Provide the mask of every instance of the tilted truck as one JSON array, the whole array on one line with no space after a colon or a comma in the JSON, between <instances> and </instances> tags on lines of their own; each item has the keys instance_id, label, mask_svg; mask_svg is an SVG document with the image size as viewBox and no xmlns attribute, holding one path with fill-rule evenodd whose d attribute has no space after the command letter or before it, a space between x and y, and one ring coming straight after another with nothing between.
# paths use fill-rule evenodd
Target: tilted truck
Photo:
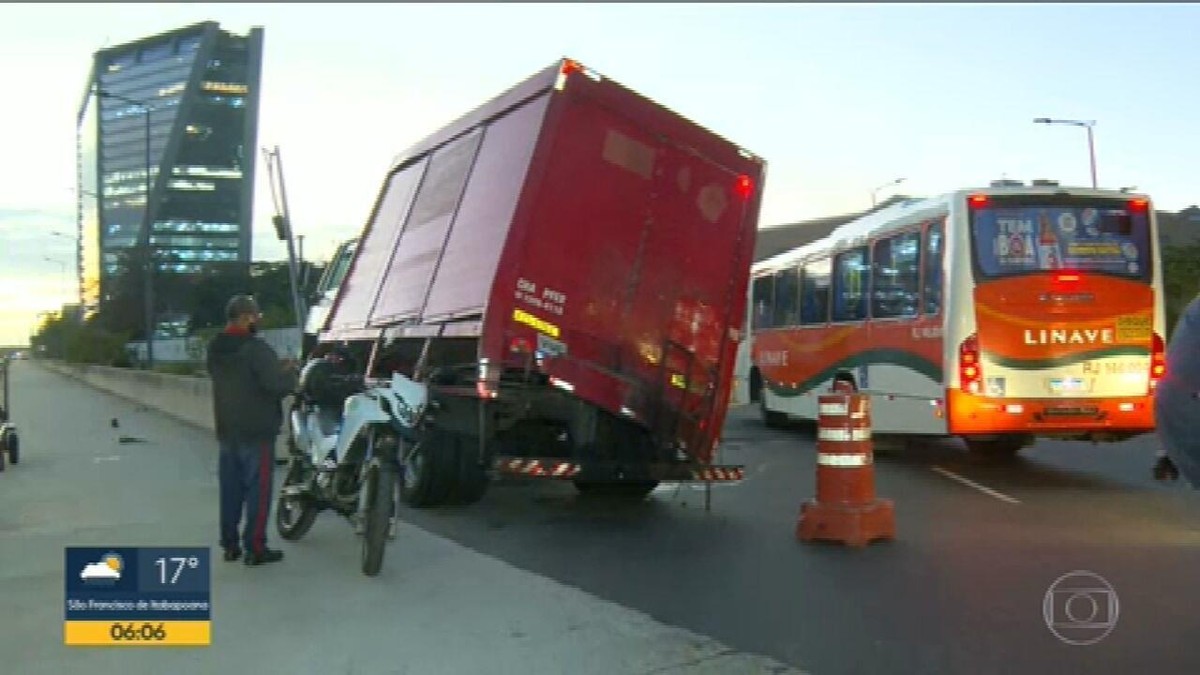
<instances>
[{"instance_id":1,"label":"tilted truck","mask_svg":"<svg viewBox=\"0 0 1200 675\"><path fill-rule=\"evenodd\" d=\"M728 406L736 350L744 332L746 294L765 171L764 161L666 108L569 59L562 59L401 153L389 172L317 338L317 353L333 344L359 346L367 378L388 378L394 371L430 384L436 411L405 463L400 497L414 507L476 502L497 474L573 481L580 491L641 499L661 481L741 481L741 466L716 466L714 458Z\"/></svg>"}]
</instances>

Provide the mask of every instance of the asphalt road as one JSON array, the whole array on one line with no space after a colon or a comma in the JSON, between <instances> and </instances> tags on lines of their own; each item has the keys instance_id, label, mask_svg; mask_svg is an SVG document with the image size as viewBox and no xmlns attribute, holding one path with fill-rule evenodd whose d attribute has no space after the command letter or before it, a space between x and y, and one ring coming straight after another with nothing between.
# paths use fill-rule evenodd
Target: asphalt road
<instances>
[{"instance_id":1,"label":"asphalt road","mask_svg":"<svg viewBox=\"0 0 1200 675\"><path fill-rule=\"evenodd\" d=\"M799 504L814 495L814 443L810 431L766 429L748 409L740 409L727 424L724 461L746 463L749 478L741 485L713 488L713 511L705 513L702 490L662 486L644 503L617 508L579 499L569 484L497 485L479 505L464 509L407 513L413 523L487 554L751 652L762 653L815 673L1198 673L1200 663L1200 496L1178 485L1162 486L1150 478L1154 439L1145 437L1120 444L1040 443L1009 464L972 462L957 442L934 443L877 457L877 493L896 502L898 540L855 551L837 544L804 544L793 539ZM1099 637L1115 617L1115 627L1092 645L1065 644L1048 627L1042 611L1047 591L1063 575L1079 569L1099 575L1110 585L1116 606L1069 595L1056 594L1058 619L1088 621L1094 627L1060 631L1077 642Z\"/></svg>"},{"instance_id":2,"label":"asphalt road","mask_svg":"<svg viewBox=\"0 0 1200 675\"><path fill-rule=\"evenodd\" d=\"M345 523L324 515L304 542L284 545L290 557L277 569L250 570L225 564L214 570L214 648L205 652L66 649L61 646L63 545L212 545L215 534L214 448L211 436L28 364L17 364L20 387L13 411L23 433L25 458L0 477L0 649L6 656L3 672L214 672L244 667L263 672L557 673L692 672L686 652L711 673L746 674L748 661L713 660L759 653L813 673L1200 673L1199 633L1200 497L1178 485L1165 487L1151 480L1152 438L1108 446L1067 443L1040 444L1011 465L970 462L954 443L933 444L877 457L877 493L896 502L898 539L861 550L794 540L799 504L814 494L814 441L805 430L767 430L746 410L736 411L727 428L723 461L745 463L749 477L742 485L713 488L713 511L705 513L703 490L665 485L643 503L622 506L579 498L570 484L498 484L475 507L403 512L409 523L388 553L383 576L368 581L356 572L357 544ZM1086 647L1063 643L1046 627L1042 603L1054 580L1076 569L1102 575L1119 601L1115 625L1105 638ZM1109 605L1075 606L1074 612L1103 624ZM122 434L145 442L119 443Z\"/></svg>"}]
</instances>

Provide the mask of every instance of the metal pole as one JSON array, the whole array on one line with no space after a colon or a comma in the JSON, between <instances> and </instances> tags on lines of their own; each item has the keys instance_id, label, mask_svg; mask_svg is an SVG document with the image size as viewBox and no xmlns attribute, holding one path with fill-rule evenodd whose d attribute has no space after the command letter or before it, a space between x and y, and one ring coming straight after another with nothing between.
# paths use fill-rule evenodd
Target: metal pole
<instances>
[{"instance_id":1,"label":"metal pole","mask_svg":"<svg viewBox=\"0 0 1200 675\"><path fill-rule=\"evenodd\" d=\"M282 164L279 147L276 146L273 153L279 182L280 205L281 215L283 219L289 258L289 273L292 289L292 297L298 329L303 332L306 320L305 309L301 299L298 284L298 275L295 245L287 200Z\"/></svg>"},{"instance_id":2,"label":"metal pole","mask_svg":"<svg viewBox=\"0 0 1200 675\"><path fill-rule=\"evenodd\" d=\"M1092 124L1086 125L1088 140L1092 183L1092 186L1095 190L1098 186L1096 167L1096 162L1094 146L1094 141Z\"/></svg>"},{"instance_id":3,"label":"metal pole","mask_svg":"<svg viewBox=\"0 0 1200 675\"><path fill-rule=\"evenodd\" d=\"M146 265L144 279L144 319L146 334L147 358L147 369L154 369L154 297L153 293L154 277L154 257L151 245L151 207L150 203L152 186L151 181L151 126L150 107L143 104L145 119L145 198L143 220L143 239L146 257Z\"/></svg>"}]
</instances>

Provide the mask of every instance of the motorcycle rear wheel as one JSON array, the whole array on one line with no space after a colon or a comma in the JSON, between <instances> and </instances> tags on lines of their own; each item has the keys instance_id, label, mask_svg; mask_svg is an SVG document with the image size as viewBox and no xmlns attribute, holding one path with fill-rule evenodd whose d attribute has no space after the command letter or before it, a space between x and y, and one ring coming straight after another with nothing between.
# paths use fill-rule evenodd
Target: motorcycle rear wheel
<instances>
[{"instance_id":1,"label":"motorcycle rear wheel","mask_svg":"<svg viewBox=\"0 0 1200 675\"><path fill-rule=\"evenodd\" d=\"M301 495L288 495L283 492L287 487L305 484L308 472L299 458L291 458L278 501L276 511L276 524L279 535L285 540L296 541L303 537L311 529L319 511L311 499Z\"/></svg>"},{"instance_id":2,"label":"motorcycle rear wheel","mask_svg":"<svg viewBox=\"0 0 1200 675\"><path fill-rule=\"evenodd\" d=\"M380 572L392 517L395 513L396 505L396 474L393 468L376 459L367 469L362 489L366 491L365 510L363 514L364 530L362 546L362 571L365 575L375 577Z\"/></svg>"}]
</instances>

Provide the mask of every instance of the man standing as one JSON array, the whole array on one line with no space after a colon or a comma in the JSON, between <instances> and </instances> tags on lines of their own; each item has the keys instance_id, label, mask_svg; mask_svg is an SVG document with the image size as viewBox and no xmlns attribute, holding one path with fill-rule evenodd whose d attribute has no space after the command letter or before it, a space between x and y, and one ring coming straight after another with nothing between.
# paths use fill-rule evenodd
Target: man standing
<instances>
[{"instance_id":1,"label":"man standing","mask_svg":"<svg viewBox=\"0 0 1200 675\"><path fill-rule=\"evenodd\" d=\"M245 565L256 565L282 560L283 552L266 547L266 532L273 491L274 445L282 424L282 399L296 388L295 362L280 362L274 350L256 335L261 314L253 296L237 295L226 306L227 327L210 341L207 351L207 367L212 384L216 432L219 444L220 524L220 541L226 561L235 561L244 554ZM238 529L244 508L246 520L240 539Z\"/></svg>"},{"instance_id":2,"label":"man standing","mask_svg":"<svg viewBox=\"0 0 1200 675\"><path fill-rule=\"evenodd\" d=\"M1156 477L1171 478L1182 475L1193 488L1200 489L1200 294L1185 307L1177 322L1167 347L1165 375L1159 383L1155 395L1155 408L1156 426L1163 448L1155 468Z\"/></svg>"}]
</instances>

